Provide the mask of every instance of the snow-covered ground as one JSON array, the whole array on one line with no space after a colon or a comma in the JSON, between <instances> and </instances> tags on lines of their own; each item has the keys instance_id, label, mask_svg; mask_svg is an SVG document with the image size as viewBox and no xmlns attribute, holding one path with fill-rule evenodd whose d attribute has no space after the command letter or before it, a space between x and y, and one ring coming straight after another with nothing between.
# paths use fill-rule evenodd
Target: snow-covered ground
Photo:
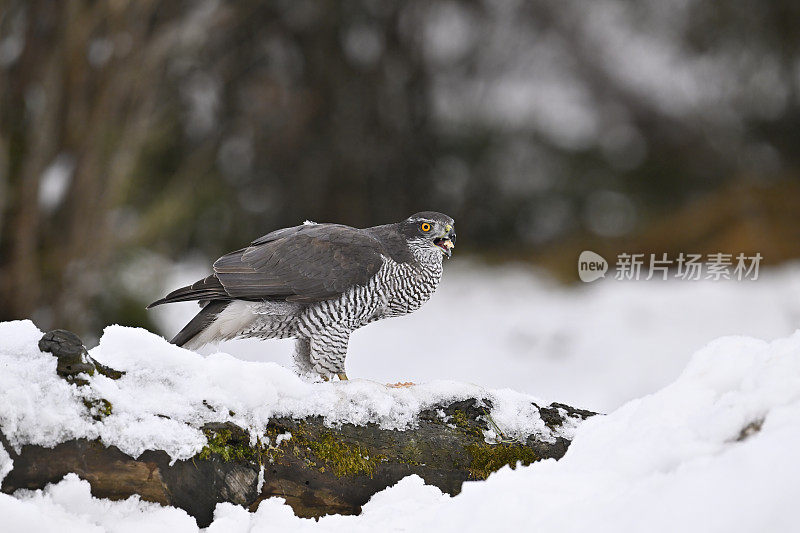
<instances>
[{"instance_id":1,"label":"snow-covered ground","mask_svg":"<svg viewBox=\"0 0 800 533\"><path fill-rule=\"evenodd\" d=\"M559 461L548 460L511 471L507 466L484 482L466 482L460 495L450 498L413 475L374 496L358 516L326 516L317 521L297 518L279 497L265 500L254 514L232 504L218 504L209 532L326 531L486 531L516 529L550 532L611 531L786 532L797 531L796 502L800 494L800 462L795 454L800 442L800 337L800 333L770 342L744 337L730 337L717 340L695 354L677 380L658 392L630 402L606 416L591 418L579 427L567 455ZM17 491L13 496L0 494L0 510L4 531L99 531L197 532L197 525L184 511L143 502L135 497L118 503L91 497L88 483L70 475L41 491ZM209 365L160 342L145 332L114 327L92 355L109 357L117 363L154 349L171 360L185 357L191 368ZM30 376L48 366L31 347L35 330L29 323L0 324L0 350L3 373L11 371L10 363L26 368ZM49 401L42 389L32 393L4 388L0 423L19 440L21 427L60 426L58 420L25 420L8 414L27 409L29 400ZM214 362L224 379L235 378L225 370L241 370L240 363L230 358ZM8 471L10 459L0 445L0 477ZM348 387L360 387L359 383L326 384L348 396ZM152 387L168 388L176 384L156 377ZM249 370L275 365L254 362ZM17 398L14 407L6 405L9 398ZM114 356L116 349L128 355ZM213 393L213 384L203 384Z\"/></svg>"},{"instance_id":2,"label":"snow-covered ground","mask_svg":"<svg viewBox=\"0 0 800 533\"><path fill-rule=\"evenodd\" d=\"M346 363L348 375L382 382L448 380L473 383L492 388L508 388L604 413L673 382L684 368L692 353L719 336L744 335L770 339L788 335L800 327L800 264L762 270L757 281L619 281L609 278L576 287L563 287L525 266L487 267L455 259L447 262L443 281L431 300L414 314L373 323L353 334ZM207 355L219 350L247 360L274 361L290 367L292 348L291 340L234 340L200 350ZM181 303L154 308L163 335L170 339L198 310L196 303ZM209 275L203 263L188 270L184 264L165 282L165 292Z\"/></svg>"},{"instance_id":3,"label":"snow-covered ground","mask_svg":"<svg viewBox=\"0 0 800 533\"><path fill-rule=\"evenodd\" d=\"M114 327L107 329L92 357L130 372L118 382L95 376L90 391L79 391L54 376L55 359L35 348L40 333L30 322L0 323L0 425L13 446L27 442L51 443L81 435L97 435L135 455L147 447L166 447L175 458L193 454L204 444L197 425L227 415L197 406L204 398L213 406L235 405L239 424L257 428L275 413L322 414L332 421L374 419L389 427L412 423L414 410L437 400L475 394L493 398L497 423L519 434L544 430L536 417L520 409L531 397L509 390L490 390L446 380L468 381L491 387L505 387L610 413L581 424L565 457L493 474L486 482L469 482L454 499L412 476L373 497L359 516L329 516L316 521L296 518L280 498L265 500L254 514L232 504L219 504L209 532L289 531L465 531L515 529L542 531L726 531L797 531L796 502L800 496L800 464L795 451L800 445L800 332L793 333L800 325L800 266L763 271L757 282L618 282L610 279L577 288L560 288L520 267L495 269L455 263L431 302L410 317L383 321L355 333L348 361L349 383L304 383L281 366L258 359L288 364L291 346L284 342L233 341L222 346L206 358L175 347L142 330ZM0 494L3 531L197 531L196 523L184 511L139 501L112 502L91 497L88 484L72 475L44 490ZM113 401L115 413L99 423L88 418L77 395L93 391ZM167 334L173 333L196 308L188 304L159 310ZM388 389L379 383L399 380L425 383L410 389ZM10 468L10 458L0 445L0 480ZM37 407L46 402L55 410L49 419ZM31 383L19 387L22 376Z\"/></svg>"}]
</instances>

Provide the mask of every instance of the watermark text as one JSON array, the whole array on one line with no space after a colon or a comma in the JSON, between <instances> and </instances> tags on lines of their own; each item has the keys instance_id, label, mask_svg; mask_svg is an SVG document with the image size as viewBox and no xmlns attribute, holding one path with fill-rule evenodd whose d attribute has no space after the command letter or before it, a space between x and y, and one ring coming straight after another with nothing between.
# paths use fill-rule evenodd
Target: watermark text
<instances>
[{"instance_id":1,"label":"watermark text","mask_svg":"<svg viewBox=\"0 0 800 533\"><path fill-rule=\"evenodd\" d=\"M650 280L654 278L666 280L671 278L690 281L707 280L717 281L724 280L758 280L760 262L764 257L759 253L749 255L742 253L735 254L718 252L706 254L686 253L681 252L675 257L669 257L667 253L656 254L632 253L619 253L616 258L614 280ZM578 275L583 282L591 282L605 276L609 266L605 258L594 252L586 250L581 253L578 260Z\"/></svg>"}]
</instances>

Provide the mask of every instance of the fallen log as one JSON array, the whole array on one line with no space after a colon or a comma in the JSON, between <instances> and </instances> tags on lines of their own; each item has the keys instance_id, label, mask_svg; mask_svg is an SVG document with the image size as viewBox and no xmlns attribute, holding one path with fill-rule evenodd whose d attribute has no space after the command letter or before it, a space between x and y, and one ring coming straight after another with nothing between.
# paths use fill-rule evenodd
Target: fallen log
<instances>
[{"instance_id":1,"label":"fallen log","mask_svg":"<svg viewBox=\"0 0 800 533\"><path fill-rule=\"evenodd\" d=\"M185 509L203 528L211 522L214 508L218 502L230 502L255 510L263 498L282 496L299 517L316 517L331 513L356 514L372 495L413 473L452 496L460 492L464 480L482 480L505 465L529 464L546 458L561 459L570 444L568 438L531 435L524 439L507 439L490 418L491 403L486 399L475 398L427 408L418 414L416 426L401 430L383 429L376 424L327 426L321 417L278 417L271 419L264 432L254 437L249 431L230 422L205 424L202 428L208 444L192 459L173 461L165 451L151 449L133 458L114 446L107 446L98 439L72 439L51 448L27 444L15 451L0 430L0 441L13 460L13 468L2 482L2 491L9 494L19 489L40 489L72 471L90 483L93 496L118 500L136 494L145 500ZM59 358L58 373L65 379L79 382L96 372L118 377L121 373L92 361L77 336L60 330L45 334L39 346ZM534 404L542 420L552 431L596 414L557 403L541 407ZM100 417L104 408L101 400L94 400L85 407Z\"/></svg>"}]
</instances>

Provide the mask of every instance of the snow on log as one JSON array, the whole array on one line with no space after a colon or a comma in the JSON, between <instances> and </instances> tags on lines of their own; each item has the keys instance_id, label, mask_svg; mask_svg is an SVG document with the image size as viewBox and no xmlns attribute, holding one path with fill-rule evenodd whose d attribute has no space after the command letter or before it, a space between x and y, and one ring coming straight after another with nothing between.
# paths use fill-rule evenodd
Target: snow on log
<instances>
[{"instance_id":1,"label":"snow on log","mask_svg":"<svg viewBox=\"0 0 800 533\"><path fill-rule=\"evenodd\" d=\"M373 494L414 473L448 494L457 494L465 480L480 480L504 466L562 457L579 422L595 413L555 403L543 408L526 395L505 391L489 391L473 385L443 382L396 388L364 380L308 384L277 364L240 361L223 353L203 358L144 331L116 326L107 329L99 346L89 353L75 334L59 330L43 334L27 321L0 324L0 346L0 452L6 451L12 465L0 464L2 492L42 488L73 472L89 482L94 496L121 500L137 493L142 499L185 509L203 527L210 523L217 502L230 502L255 510L263 499L280 495L300 517L358 513Z\"/></svg>"}]
</instances>

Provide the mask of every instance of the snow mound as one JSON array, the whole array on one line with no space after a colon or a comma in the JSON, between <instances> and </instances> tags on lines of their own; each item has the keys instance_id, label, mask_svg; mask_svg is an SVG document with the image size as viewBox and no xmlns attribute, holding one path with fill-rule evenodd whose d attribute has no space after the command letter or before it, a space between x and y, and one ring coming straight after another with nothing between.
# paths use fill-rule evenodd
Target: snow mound
<instances>
[{"instance_id":1,"label":"snow mound","mask_svg":"<svg viewBox=\"0 0 800 533\"><path fill-rule=\"evenodd\" d=\"M195 520L180 509L163 507L157 504L141 501L137 495L121 501L93 498L90 493L90 485L73 474L69 474L60 482L38 491L18 490L14 498L0 493L0 513L3 517L3 530L17 532L101 533L111 531L122 533L146 531L150 533L177 533L198 531Z\"/></svg>"},{"instance_id":2,"label":"snow mound","mask_svg":"<svg viewBox=\"0 0 800 533\"><path fill-rule=\"evenodd\" d=\"M468 531L510 529L552 532L607 531L788 532L797 530L796 502L800 496L800 464L796 452L800 444L800 330L790 337L769 342L743 337L721 338L695 354L679 378L661 391L630 402L607 416L594 417L579 426L567 454L560 461L547 460L514 470L504 468L483 482L466 482L460 495L450 498L413 475L372 497L359 516L326 516L317 521L295 517L279 497L263 501L254 514L232 504L219 504L208 532L289 530L294 531ZM12 524L26 524L26 530L146 531L197 532L197 525L180 510L143 503L136 498L115 502L91 498L87 483L71 475L41 492L18 491L14 497L0 494L0 514ZM207 368L190 353L171 350L160 341L129 329L111 328L92 355L110 364L137 366L125 342L151 343L153 355L167 358L154 368L157 374L184 357L195 370L183 370L183 376L207 387L214 383L208 372L228 356L215 356ZM291 405L304 399L310 402L316 394L345 403L360 398L372 405L375 416L387 416L394 424L408 419L390 411L378 399L359 395L374 385L356 382L353 392L334 384L315 385L289 380L279 369L256 367L250 370L275 387L276 405ZM432 384L420 392L387 391L388 396L406 405L436 396ZM227 400L228 386L217 383L218 401ZM23 341L11 341L30 358L36 358ZM330 420L355 415L329 411ZM172 388L174 376L159 374ZM24 423L17 423L18 436L26 431ZM285 379L296 388L276 386ZM491 392L513 404L515 398ZM462 389L450 384L449 394ZM244 404L253 399L243 391ZM3 358L3 372L10 370ZM8 344L0 350L5 358Z\"/></svg>"},{"instance_id":3,"label":"snow mound","mask_svg":"<svg viewBox=\"0 0 800 533\"><path fill-rule=\"evenodd\" d=\"M535 434L550 441L558 436L570 437L575 427L566 427L555 433L546 427L533 403L535 398L509 390L489 391L475 385L438 381L406 388L391 388L376 382L357 379L345 382L311 383L302 380L290 370L273 363L242 361L222 352L205 357L176 346L145 330L118 326L107 327L98 346L89 352L94 359L126 374L116 380L97 374L80 388L56 376L56 357L39 351L37 343L43 334L30 321L0 322L0 427L15 450L24 444L51 446L72 438L98 438L134 457L149 449L163 449L175 460L191 458L207 444L200 429L205 423L230 421L249 430L254 441L272 417L323 417L327 425L376 423L390 430L413 426L420 411L473 397L492 403L491 417L507 436L520 437ZM84 400L105 399L112 405L112 413L98 422L91 417Z\"/></svg>"},{"instance_id":4,"label":"snow mound","mask_svg":"<svg viewBox=\"0 0 800 533\"><path fill-rule=\"evenodd\" d=\"M412 500L416 512L404 514L403 528L411 531L421 529L451 531L525 527L537 531L772 531L796 531L796 502L800 494L800 462L795 454L800 442L800 331L792 336L769 343L744 337L721 338L697 353L676 382L652 395L630 402L607 416L592 418L580 426L565 457L559 461L548 460L513 471L506 467L482 483L466 483L459 497L442 499L438 491L408 480L377 495L365 506L362 517L325 517L320 520L321 529L333 530L345 521L352 531L389 528L393 521L380 510Z\"/></svg>"}]
</instances>

